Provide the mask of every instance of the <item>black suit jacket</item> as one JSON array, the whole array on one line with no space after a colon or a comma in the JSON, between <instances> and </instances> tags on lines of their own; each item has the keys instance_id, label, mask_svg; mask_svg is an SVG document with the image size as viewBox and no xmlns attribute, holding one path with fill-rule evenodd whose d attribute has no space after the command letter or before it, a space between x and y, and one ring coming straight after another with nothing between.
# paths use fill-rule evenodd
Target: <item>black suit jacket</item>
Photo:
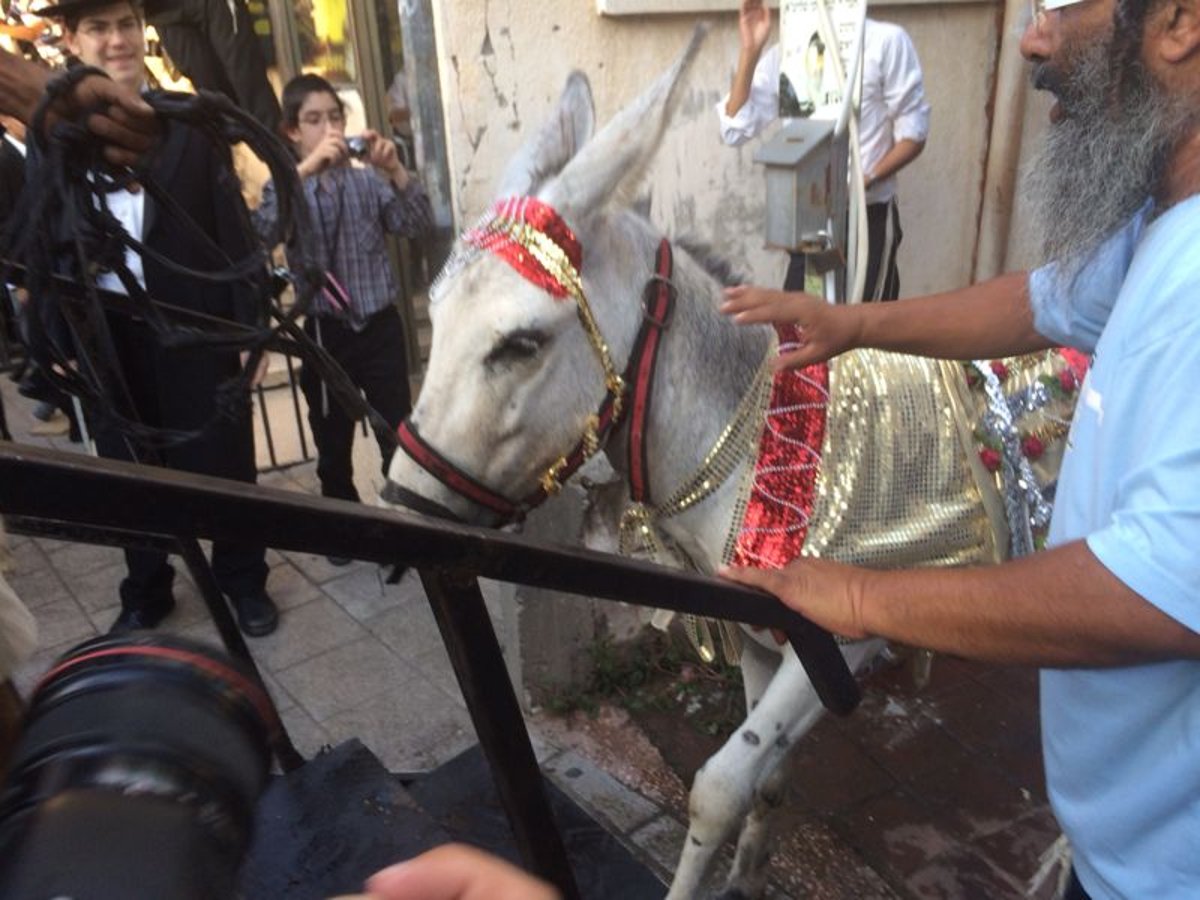
<instances>
[{"instance_id":1,"label":"black suit jacket","mask_svg":"<svg viewBox=\"0 0 1200 900\"><path fill-rule=\"evenodd\" d=\"M143 256L146 290L153 300L244 323L260 324L264 315L265 266L253 282L216 283L178 274L153 256L158 253L177 264L203 272L219 271L255 252L255 238L226 147L215 148L203 134L181 122L171 121L147 168L147 176L174 202L161 204L148 189L145 193L142 241L151 252ZM122 371L140 421L154 427L183 431L205 429L195 439L163 449L161 459L170 467L253 482L255 474L253 437L249 395L240 396L241 418L216 418L219 391L239 372L238 352L183 340L165 341L142 322L114 312L107 317ZM120 435L96 434L103 455L120 458L128 454Z\"/></svg>"}]
</instances>

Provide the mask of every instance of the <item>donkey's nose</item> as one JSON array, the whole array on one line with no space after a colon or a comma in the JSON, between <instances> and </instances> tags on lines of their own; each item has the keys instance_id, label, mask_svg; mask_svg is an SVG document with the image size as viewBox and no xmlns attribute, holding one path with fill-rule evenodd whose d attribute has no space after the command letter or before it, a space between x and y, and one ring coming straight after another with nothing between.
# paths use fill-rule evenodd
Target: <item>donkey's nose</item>
<instances>
[{"instance_id":1,"label":"donkey's nose","mask_svg":"<svg viewBox=\"0 0 1200 900\"><path fill-rule=\"evenodd\" d=\"M393 481L388 479L379 494L381 500L385 503L392 505L404 505L403 500L403 490Z\"/></svg>"},{"instance_id":2,"label":"donkey's nose","mask_svg":"<svg viewBox=\"0 0 1200 900\"><path fill-rule=\"evenodd\" d=\"M384 503L439 519L461 524L465 524L466 520L448 508L435 501L418 494L388 479L378 495Z\"/></svg>"}]
</instances>

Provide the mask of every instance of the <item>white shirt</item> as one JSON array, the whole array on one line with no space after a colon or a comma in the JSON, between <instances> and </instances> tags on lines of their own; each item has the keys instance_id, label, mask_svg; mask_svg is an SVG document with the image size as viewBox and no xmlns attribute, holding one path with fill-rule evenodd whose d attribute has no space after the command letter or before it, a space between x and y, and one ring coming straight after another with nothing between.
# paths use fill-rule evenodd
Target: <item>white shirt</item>
<instances>
[{"instance_id":1,"label":"white shirt","mask_svg":"<svg viewBox=\"0 0 1200 900\"><path fill-rule=\"evenodd\" d=\"M109 209L128 233L139 241L143 240L143 232L145 201L145 190L139 190L135 193L127 190L118 190L107 194L106 198ZM141 255L131 248L127 248L125 254L125 264L141 286L145 289L145 279ZM125 294L125 288L116 274L112 272L105 272L98 275L96 284L99 288Z\"/></svg>"},{"instance_id":2,"label":"white shirt","mask_svg":"<svg viewBox=\"0 0 1200 900\"><path fill-rule=\"evenodd\" d=\"M868 175L898 141L906 139L922 142L927 140L931 108L925 96L919 59L909 36L898 25L867 19L864 33L863 68L859 132L863 171ZM764 52L754 71L749 98L733 117L725 114L728 93L716 107L722 140L733 147L756 136L778 117L780 68L780 49L777 43ZM896 195L896 180L893 176L877 182L867 190L867 203L884 203Z\"/></svg>"}]
</instances>

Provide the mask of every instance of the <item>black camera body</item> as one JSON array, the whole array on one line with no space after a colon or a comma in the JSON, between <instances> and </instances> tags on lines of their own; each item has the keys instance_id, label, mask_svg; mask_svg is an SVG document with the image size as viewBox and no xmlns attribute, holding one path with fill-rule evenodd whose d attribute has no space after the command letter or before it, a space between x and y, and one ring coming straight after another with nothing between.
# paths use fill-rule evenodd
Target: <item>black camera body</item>
<instances>
[{"instance_id":1,"label":"black camera body","mask_svg":"<svg viewBox=\"0 0 1200 900\"><path fill-rule=\"evenodd\" d=\"M280 729L273 705L253 673L209 647L177 639L146 635L97 638L63 655L37 687L0 796L0 896L8 900L43 900L51 896L84 900L228 900L236 895L236 876L250 841L255 805L268 777L271 743Z\"/></svg>"},{"instance_id":2,"label":"black camera body","mask_svg":"<svg viewBox=\"0 0 1200 900\"><path fill-rule=\"evenodd\" d=\"M370 150L370 143L364 136L358 135L346 139L346 143L349 155L352 159L361 160L365 159L368 155Z\"/></svg>"}]
</instances>

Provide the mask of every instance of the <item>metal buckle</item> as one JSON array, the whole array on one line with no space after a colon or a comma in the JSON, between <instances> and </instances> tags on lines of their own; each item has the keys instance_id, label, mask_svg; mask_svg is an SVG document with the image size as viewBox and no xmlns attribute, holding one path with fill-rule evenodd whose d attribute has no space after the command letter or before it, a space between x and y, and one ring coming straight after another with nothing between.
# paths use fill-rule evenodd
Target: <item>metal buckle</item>
<instances>
[{"instance_id":1,"label":"metal buckle","mask_svg":"<svg viewBox=\"0 0 1200 900\"><path fill-rule=\"evenodd\" d=\"M673 314L677 292L676 287L670 279L655 272L649 277L643 292L643 319L660 328L666 330ZM661 319L657 318L652 314L651 305L652 299L651 292L661 285L666 287L669 293L666 311Z\"/></svg>"}]
</instances>

